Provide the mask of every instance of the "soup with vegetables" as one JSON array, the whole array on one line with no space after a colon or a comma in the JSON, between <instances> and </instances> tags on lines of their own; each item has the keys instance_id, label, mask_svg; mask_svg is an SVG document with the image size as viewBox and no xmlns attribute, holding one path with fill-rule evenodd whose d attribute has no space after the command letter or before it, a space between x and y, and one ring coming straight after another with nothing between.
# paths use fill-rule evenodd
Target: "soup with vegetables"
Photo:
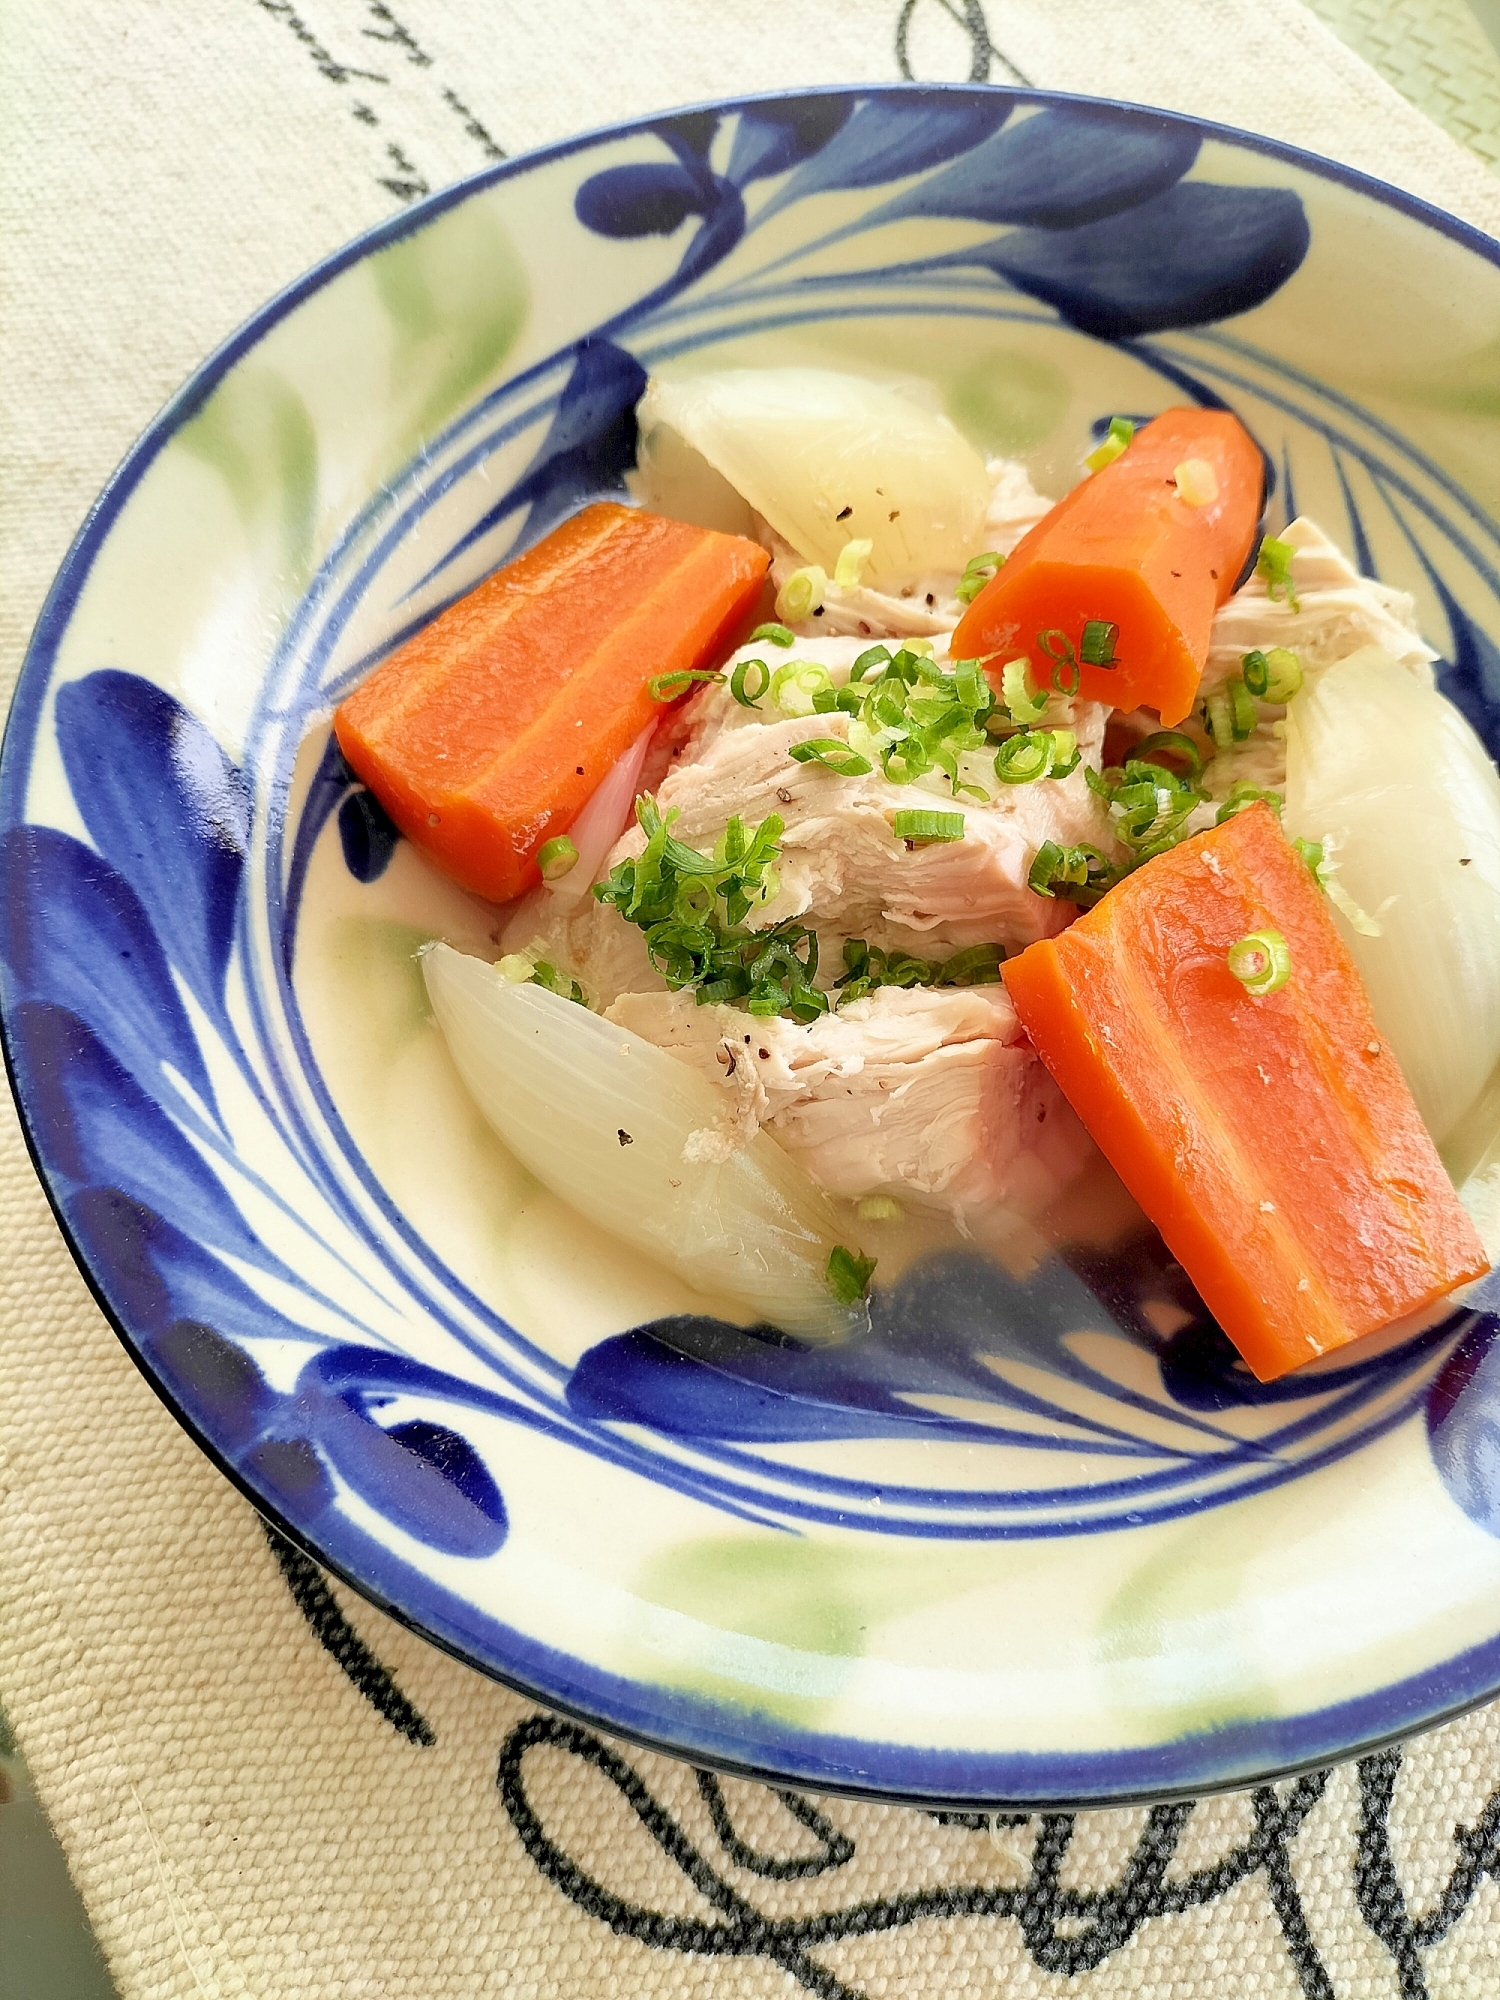
<instances>
[{"instance_id":1,"label":"soup with vegetables","mask_svg":"<svg viewBox=\"0 0 1500 2000\"><path fill-rule=\"evenodd\" d=\"M595 1226L645 1248L701 1290L801 1339L857 1332L871 1287L956 1239L1023 1269L1087 1222L1114 1168L1255 1372L1265 1380L1431 1305L1489 1268L1479 1229L1489 1182L1456 1193L1440 1158L1500 1060L1500 778L1465 722L1437 691L1409 597L1365 577L1306 519L1263 533L1261 451L1230 413L1186 408L1111 422L1055 505L1011 462L983 460L948 423L896 389L825 371L788 368L651 383L641 405L637 506L588 506L389 656L335 717L344 756L409 838L452 878L500 906L491 958L431 946L422 963L436 1017L477 1104L526 1166Z\"/></svg>"}]
</instances>

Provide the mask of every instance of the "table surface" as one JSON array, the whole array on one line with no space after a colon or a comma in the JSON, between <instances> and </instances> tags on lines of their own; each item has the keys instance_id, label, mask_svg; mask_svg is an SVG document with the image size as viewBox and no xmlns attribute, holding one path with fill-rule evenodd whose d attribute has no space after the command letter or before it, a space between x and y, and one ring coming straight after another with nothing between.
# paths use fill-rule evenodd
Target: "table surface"
<instances>
[{"instance_id":1,"label":"table surface","mask_svg":"<svg viewBox=\"0 0 1500 2000\"><path fill-rule=\"evenodd\" d=\"M1411 101L1500 174L1500 0L1306 0L1317 15ZM117 1994L58 1846L5 1720L0 1713L0 2000L110 2000Z\"/></svg>"}]
</instances>

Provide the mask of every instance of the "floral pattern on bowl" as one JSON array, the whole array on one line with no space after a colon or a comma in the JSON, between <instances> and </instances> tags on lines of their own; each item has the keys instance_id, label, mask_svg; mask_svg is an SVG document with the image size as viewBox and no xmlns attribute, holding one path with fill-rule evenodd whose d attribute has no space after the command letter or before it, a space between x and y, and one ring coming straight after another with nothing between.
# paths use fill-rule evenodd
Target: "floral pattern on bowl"
<instances>
[{"instance_id":1,"label":"floral pattern on bowl","mask_svg":"<svg viewBox=\"0 0 1500 2000\"><path fill-rule=\"evenodd\" d=\"M484 950L494 914L431 875L343 766L327 729L331 707L376 658L585 500L622 488L646 372L798 358L921 377L981 447L1025 457L1043 489L1060 490L1110 416L1190 400L1235 408L1267 451L1273 521L1312 512L1374 573L1415 591L1451 697L1500 750L1500 473L1487 331L1500 300L1495 246L1448 220L1328 164L1188 120L1084 100L958 87L809 93L684 112L575 142L464 183L369 234L265 309L196 376L129 457L80 536L37 628L0 765L0 950L6 1047L37 1162L73 1247L131 1352L216 1461L320 1560L475 1664L610 1728L778 1781L970 1804L1118 1799L1202 1789L1341 1754L1490 1694L1500 1682L1500 1363L1483 1294L1429 1329L1263 1388L1250 1379L1150 1231L1051 1259L1025 1282L957 1252L879 1294L870 1338L824 1352L730 1323L643 1258L601 1242L507 1157L465 1099L425 1012L414 950L432 935Z\"/></svg>"}]
</instances>

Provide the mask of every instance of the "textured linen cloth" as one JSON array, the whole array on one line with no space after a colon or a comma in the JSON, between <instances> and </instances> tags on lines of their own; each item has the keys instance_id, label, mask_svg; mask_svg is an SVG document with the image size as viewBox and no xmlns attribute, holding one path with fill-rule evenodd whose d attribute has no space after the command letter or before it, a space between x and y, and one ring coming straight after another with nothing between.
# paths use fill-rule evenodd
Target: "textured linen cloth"
<instances>
[{"instance_id":1,"label":"textured linen cloth","mask_svg":"<svg viewBox=\"0 0 1500 2000\"><path fill-rule=\"evenodd\" d=\"M447 1658L273 1540L157 1401L101 1317L53 1225L6 1102L0 1160L0 1689L123 1995L442 2000L442 1996L784 1995L1245 1996L1479 1996L1500 1993L1500 1708L1479 1712L1408 1747L1277 1787L1187 1806L989 1822L723 1785L555 1718ZM731 90L864 79L989 77L1144 100L1251 127L1340 157L1500 233L1500 184L1292 0L747 0L729 9L698 0L223 0L214 8L119 0L107 10L8 0L0 206L7 270L0 334L0 673L7 693L53 570L110 468L190 368L263 299L354 232L451 177L581 128Z\"/></svg>"}]
</instances>

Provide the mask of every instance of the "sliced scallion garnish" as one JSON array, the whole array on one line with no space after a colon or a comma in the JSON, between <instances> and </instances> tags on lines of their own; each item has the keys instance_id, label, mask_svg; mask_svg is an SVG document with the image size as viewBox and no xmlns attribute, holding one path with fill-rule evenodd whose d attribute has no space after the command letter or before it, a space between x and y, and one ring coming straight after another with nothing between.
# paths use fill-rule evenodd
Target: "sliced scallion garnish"
<instances>
[{"instance_id":1,"label":"sliced scallion garnish","mask_svg":"<svg viewBox=\"0 0 1500 2000\"><path fill-rule=\"evenodd\" d=\"M998 572L1004 561L1003 555L995 551L988 551L969 558L955 593L957 600L967 606Z\"/></svg>"},{"instance_id":2,"label":"sliced scallion garnish","mask_svg":"<svg viewBox=\"0 0 1500 2000\"><path fill-rule=\"evenodd\" d=\"M1254 650L1245 655L1242 662L1243 681L1250 694L1259 699L1275 704L1285 704L1301 689L1304 679L1303 663L1299 655L1290 648L1274 647L1266 651Z\"/></svg>"},{"instance_id":3,"label":"sliced scallion garnish","mask_svg":"<svg viewBox=\"0 0 1500 2000\"><path fill-rule=\"evenodd\" d=\"M841 776L854 777L871 773L874 767L870 760L850 748L846 741L836 738L814 738L789 747L788 754L793 760L803 763L817 763Z\"/></svg>"},{"instance_id":4,"label":"sliced scallion garnish","mask_svg":"<svg viewBox=\"0 0 1500 2000\"><path fill-rule=\"evenodd\" d=\"M1274 993L1286 985L1292 970L1290 951L1285 937L1279 930L1268 928L1247 935L1229 949L1226 961L1230 972L1252 996L1261 997Z\"/></svg>"},{"instance_id":5,"label":"sliced scallion garnish","mask_svg":"<svg viewBox=\"0 0 1500 2000\"><path fill-rule=\"evenodd\" d=\"M1291 565L1297 551L1291 543L1267 535L1262 541L1256 562L1256 572L1266 584L1268 597L1273 601L1284 599L1294 613L1301 609L1291 571Z\"/></svg>"},{"instance_id":6,"label":"sliced scallion garnish","mask_svg":"<svg viewBox=\"0 0 1500 2000\"><path fill-rule=\"evenodd\" d=\"M1212 464L1202 458L1190 458L1182 462L1175 468L1174 479L1178 495L1185 504L1198 508L1209 506L1218 499L1220 489L1217 475Z\"/></svg>"},{"instance_id":7,"label":"sliced scallion garnish","mask_svg":"<svg viewBox=\"0 0 1500 2000\"><path fill-rule=\"evenodd\" d=\"M664 703L674 701L695 684L719 682L723 679L722 673L714 670L677 670L652 677L647 684L648 696L655 702Z\"/></svg>"},{"instance_id":8,"label":"sliced scallion garnish","mask_svg":"<svg viewBox=\"0 0 1500 2000\"><path fill-rule=\"evenodd\" d=\"M765 662L756 657L738 663L730 676L730 690L735 702L747 708L755 709L770 687L772 674Z\"/></svg>"},{"instance_id":9,"label":"sliced scallion garnish","mask_svg":"<svg viewBox=\"0 0 1500 2000\"><path fill-rule=\"evenodd\" d=\"M1083 626L1079 649L1079 659L1084 664L1107 669L1117 665L1114 647L1118 637L1118 624L1102 619L1089 619Z\"/></svg>"},{"instance_id":10,"label":"sliced scallion garnish","mask_svg":"<svg viewBox=\"0 0 1500 2000\"><path fill-rule=\"evenodd\" d=\"M1046 690L1037 690L1031 681L1029 660L1023 656L1006 663L1002 670L1002 699L1013 721L1023 726L1039 719L1046 710L1049 698Z\"/></svg>"},{"instance_id":11,"label":"sliced scallion garnish","mask_svg":"<svg viewBox=\"0 0 1500 2000\"><path fill-rule=\"evenodd\" d=\"M893 830L896 838L911 844L922 844L957 841L964 837L965 819L963 814L929 810L900 810L894 815Z\"/></svg>"},{"instance_id":12,"label":"sliced scallion garnish","mask_svg":"<svg viewBox=\"0 0 1500 2000\"><path fill-rule=\"evenodd\" d=\"M784 624L769 622L759 626L750 634L748 643L769 643L785 648L790 647L795 641L795 634Z\"/></svg>"},{"instance_id":13,"label":"sliced scallion garnish","mask_svg":"<svg viewBox=\"0 0 1500 2000\"><path fill-rule=\"evenodd\" d=\"M1123 454L1133 439L1135 427L1130 420L1117 416L1111 418L1106 435L1099 445L1085 457L1084 464L1090 472L1098 472Z\"/></svg>"},{"instance_id":14,"label":"sliced scallion garnish","mask_svg":"<svg viewBox=\"0 0 1500 2000\"><path fill-rule=\"evenodd\" d=\"M866 1296L877 1261L838 1244L830 1253L826 1270L826 1281L835 1298L845 1305L855 1305Z\"/></svg>"},{"instance_id":15,"label":"sliced scallion garnish","mask_svg":"<svg viewBox=\"0 0 1500 2000\"><path fill-rule=\"evenodd\" d=\"M578 864L579 856L577 848L568 836L564 835L549 840L541 846L537 853L537 862L543 878L548 881L557 880L569 873Z\"/></svg>"},{"instance_id":16,"label":"sliced scallion garnish","mask_svg":"<svg viewBox=\"0 0 1500 2000\"><path fill-rule=\"evenodd\" d=\"M775 601L777 619L795 624L810 617L823 606L828 580L821 566L809 565L791 573L778 591Z\"/></svg>"},{"instance_id":17,"label":"sliced scallion garnish","mask_svg":"<svg viewBox=\"0 0 1500 2000\"><path fill-rule=\"evenodd\" d=\"M844 544L836 561L833 581L838 588L847 590L857 588L861 582L864 566L873 551L873 539L853 539Z\"/></svg>"}]
</instances>

